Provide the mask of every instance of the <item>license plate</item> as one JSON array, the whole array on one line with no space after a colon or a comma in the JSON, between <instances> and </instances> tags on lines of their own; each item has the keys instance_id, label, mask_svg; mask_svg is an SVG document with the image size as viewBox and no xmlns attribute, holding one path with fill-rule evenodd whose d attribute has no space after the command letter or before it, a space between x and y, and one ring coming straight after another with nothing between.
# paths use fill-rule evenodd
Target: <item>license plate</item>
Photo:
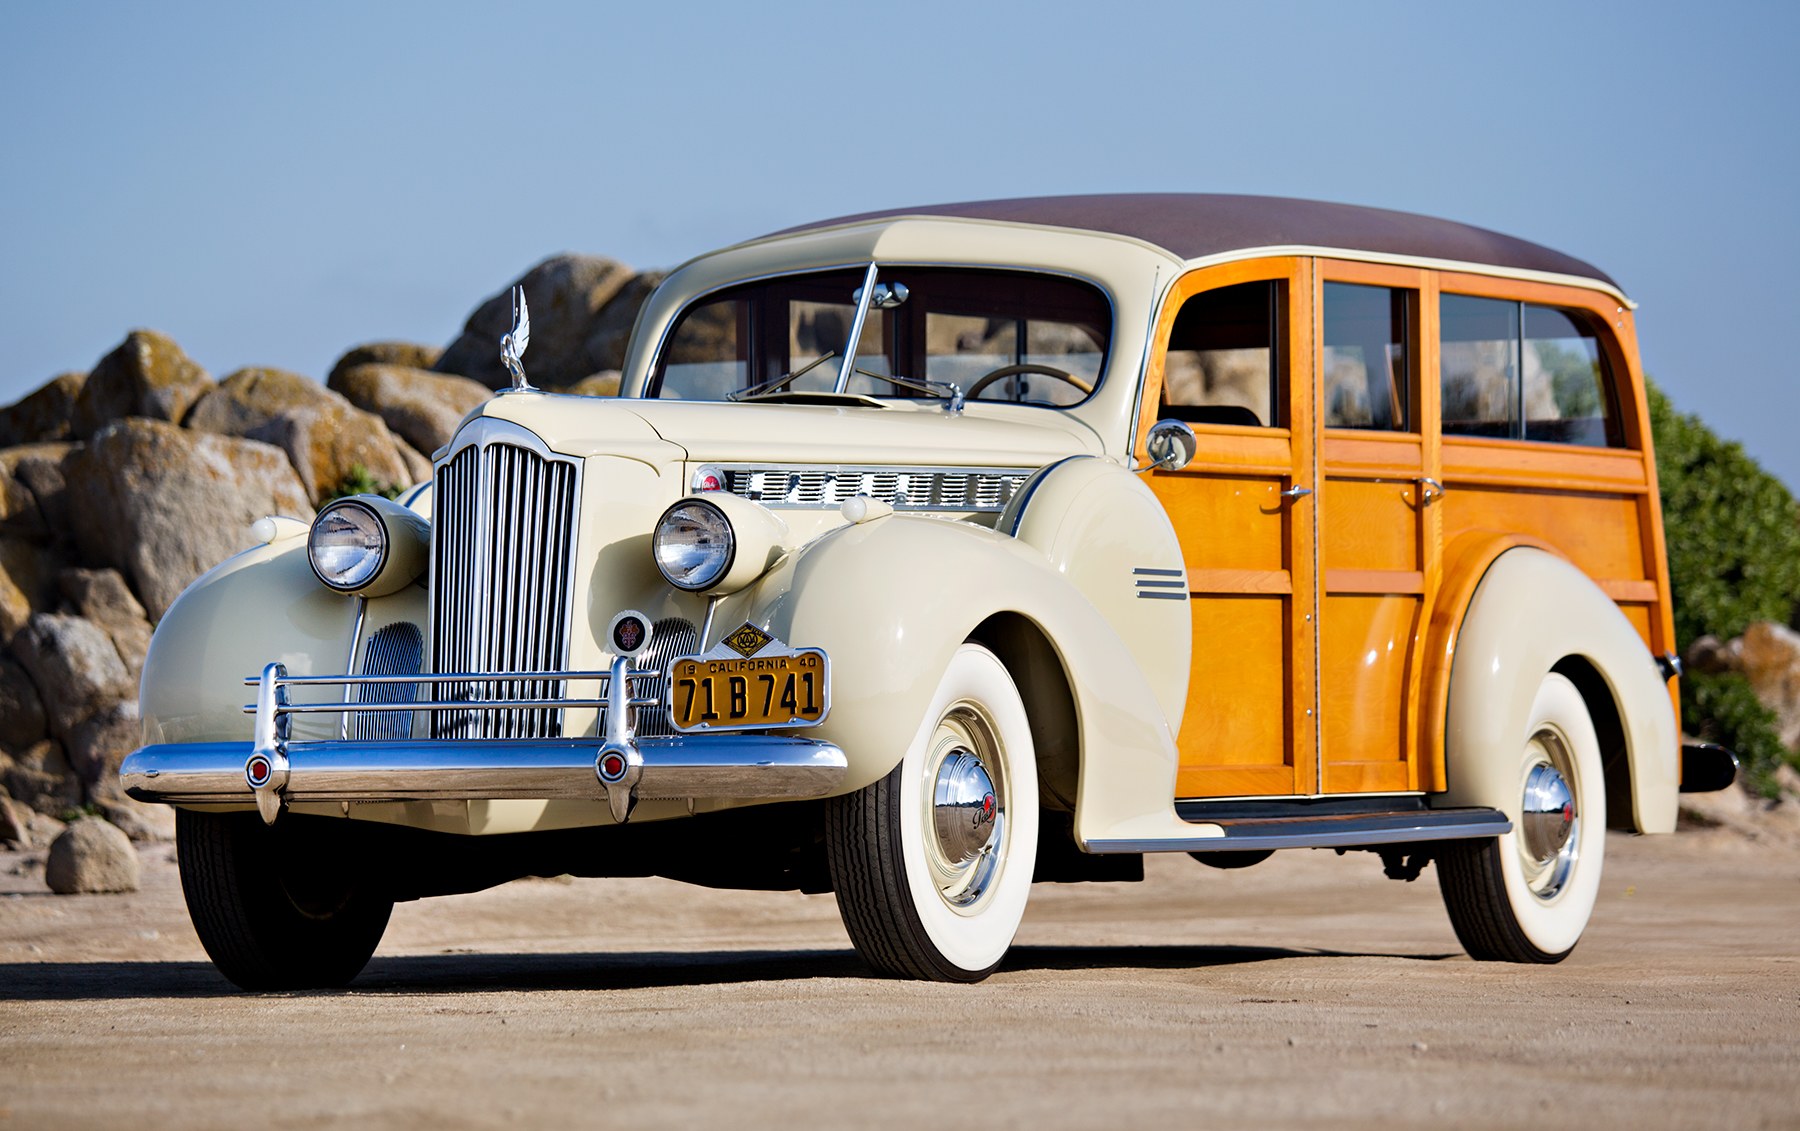
<instances>
[{"instance_id":1,"label":"license plate","mask_svg":"<svg viewBox=\"0 0 1800 1131\"><path fill-rule=\"evenodd\" d=\"M805 649L788 654L719 658L680 657L672 664L669 688L671 720L677 730L772 728L812 725L821 721L827 713L829 693L828 666L824 651Z\"/></svg>"}]
</instances>

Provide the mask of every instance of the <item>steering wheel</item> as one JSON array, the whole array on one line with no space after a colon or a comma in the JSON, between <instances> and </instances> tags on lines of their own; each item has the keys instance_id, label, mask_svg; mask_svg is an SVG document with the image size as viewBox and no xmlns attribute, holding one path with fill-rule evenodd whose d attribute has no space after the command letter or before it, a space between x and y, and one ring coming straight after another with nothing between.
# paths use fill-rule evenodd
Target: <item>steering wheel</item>
<instances>
[{"instance_id":1,"label":"steering wheel","mask_svg":"<svg viewBox=\"0 0 1800 1131\"><path fill-rule=\"evenodd\" d=\"M1048 365L1033 363L1022 363L1003 366L990 371L974 381L964 394L966 398L974 399L986 388L997 381L1017 375L1038 374L1052 377L1067 383L1086 395L1093 393L1093 385L1069 372Z\"/></svg>"}]
</instances>

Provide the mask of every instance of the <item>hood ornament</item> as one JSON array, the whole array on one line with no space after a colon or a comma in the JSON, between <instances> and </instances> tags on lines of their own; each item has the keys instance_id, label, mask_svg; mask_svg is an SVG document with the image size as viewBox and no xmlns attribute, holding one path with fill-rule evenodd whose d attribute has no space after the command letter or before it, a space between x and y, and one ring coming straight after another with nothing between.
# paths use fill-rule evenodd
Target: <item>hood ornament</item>
<instances>
[{"instance_id":1,"label":"hood ornament","mask_svg":"<svg viewBox=\"0 0 1800 1131\"><path fill-rule=\"evenodd\" d=\"M513 390L533 390L522 365L522 357L528 347L530 336L530 324L528 307L522 286L513 286L511 293L513 317L512 329L501 338L501 361L511 377Z\"/></svg>"}]
</instances>

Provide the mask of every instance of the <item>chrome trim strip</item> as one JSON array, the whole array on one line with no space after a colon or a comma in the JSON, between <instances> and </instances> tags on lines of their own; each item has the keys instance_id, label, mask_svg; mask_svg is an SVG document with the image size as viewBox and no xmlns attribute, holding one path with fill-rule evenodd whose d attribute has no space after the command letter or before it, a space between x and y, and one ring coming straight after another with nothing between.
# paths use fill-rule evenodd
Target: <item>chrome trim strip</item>
<instances>
[{"instance_id":1,"label":"chrome trim strip","mask_svg":"<svg viewBox=\"0 0 1800 1131\"><path fill-rule=\"evenodd\" d=\"M1179 578L1183 576L1183 571L1179 569L1156 568L1150 567L1134 567L1132 573L1137 576L1150 576Z\"/></svg>"},{"instance_id":2,"label":"chrome trim strip","mask_svg":"<svg viewBox=\"0 0 1800 1131\"><path fill-rule=\"evenodd\" d=\"M353 801L575 798L604 801L608 792L594 772L600 739L447 742L325 742L288 744L284 801ZM643 770L634 787L638 798L789 798L822 796L837 788L848 772L844 752L829 743L779 736L738 734L636 739ZM249 742L151 745L129 754L120 769L121 782L129 796L148 802L252 802L253 796L243 770L254 744Z\"/></svg>"},{"instance_id":3,"label":"chrome trim strip","mask_svg":"<svg viewBox=\"0 0 1800 1131\"><path fill-rule=\"evenodd\" d=\"M1038 469L1029 467L960 467L885 465L707 463L698 465L690 479L691 486L707 473L719 474L727 492L757 502L771 509L834 509L859 493L891 505L898 511L1001 512Z\"/></svg>"},{"instance_id":4,"label":"chrome trim strip","mask_svg":"<svg viewBox=\"0 0 1800 1131\"><path fill-rule=\"evenodd\" d=\"M1140 590L1135 595L1141 599L1170 599L1185 600L1189 599L1189 594L1184 591L1168 591Z\"/></svg>"}]
</instances>

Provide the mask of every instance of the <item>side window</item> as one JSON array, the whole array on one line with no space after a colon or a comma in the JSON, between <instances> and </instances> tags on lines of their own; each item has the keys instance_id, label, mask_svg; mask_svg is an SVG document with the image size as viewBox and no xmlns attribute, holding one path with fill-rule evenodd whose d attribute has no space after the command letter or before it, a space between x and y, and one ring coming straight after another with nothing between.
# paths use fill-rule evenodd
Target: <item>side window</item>
<instances>
[{"instance_id":1,"label":"side window","mask_svg":"<svg viewBox=\"0 0 1800 1131\"><path fill-rule=\"evenodd\" d=\"M1592 446L1623 445L1605 358L1591 320L1582 312L1524 303L1445 294L1441 298L1441 384L1444 434L1500 437Z\"/></svg>"},{"instance_id":2,"label":"side window","mask_svg":"<svg viewBox=\"0 0 1800 1131\"><path fill-rule=\"evenodd\" d=\"M1277 281L1245 283L1203 292L1188 299L1177 314L1166 353L1162 414L1194 423L1263 426L1279 425L1279 389L1285 364L1280 348L1283 284Z\"/></svg>"},{"instance_id":3,"label":"side window","mask_svg":"<svg viewBox=\"0 0 1800 1131\"><path fill-rule=\"evenodd\" d=\"M1410 423L1410 375L1408 311L1412 292L1393 288L1327 282L1322 288L1324 427L1408 431Z\"/></svg>"},{"instance_id":4,"label":"side window","mask_svg":"<svg viewBox=\"0 0 1800 1131\"><path fill-rule=\"evenodd\" d=\"M1524 398L1526 439L1592 446L1622 446L1622 438L1613 406L1610 375L1591 319L1579 312L1527 304L1524 309Z\"/></svg>"}]
</instances>

